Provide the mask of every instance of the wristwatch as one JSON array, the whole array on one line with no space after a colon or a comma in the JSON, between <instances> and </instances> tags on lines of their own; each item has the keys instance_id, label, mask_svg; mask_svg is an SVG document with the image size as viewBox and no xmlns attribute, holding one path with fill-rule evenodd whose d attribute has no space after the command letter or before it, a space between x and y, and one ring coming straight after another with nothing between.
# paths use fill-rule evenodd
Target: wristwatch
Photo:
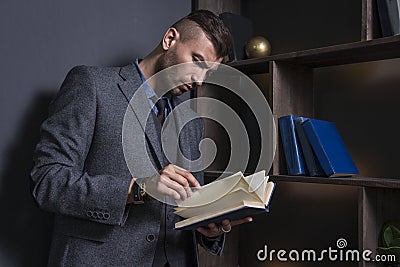
<instances>
[{"instance_id":1,"label":"wristwatch","mask_svg":"<svg viewBox=\"0 0 400 267\"><path fill-rule=\"evenodd\" d=\"M132 187L133 199L133 204L143 204L144 202L144 198L146 195L146 190L145 183L136 180Z\"/></svg>"}]
</instances>

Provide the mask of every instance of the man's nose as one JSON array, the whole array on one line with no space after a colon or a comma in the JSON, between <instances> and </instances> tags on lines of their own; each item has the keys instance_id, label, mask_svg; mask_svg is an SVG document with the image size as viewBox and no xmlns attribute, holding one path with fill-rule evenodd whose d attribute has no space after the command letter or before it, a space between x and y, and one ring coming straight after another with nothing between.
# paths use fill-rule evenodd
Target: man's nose
<instances>
[{"instance_id":1,"label":"man's nose","mask_svg":"<svg viewBox=\"0 0 400 267\"><path fill-rule=\"evenodd\" d=\"M196 85L197 86L201 86L203 83L206 76L207 70L201 70L197 72L196 73L196 74L192 76L192 80Z\"/></svg>"},{"instance_id":2,"label":"man's nose","mask_svg":"<svg viewBox=\"0 0 400 267\"><path fill-rule=\"evenodd\" d=\"M200 80L196 80L195 83L196 86L200 86L204 83Z\"/></svg>"}]
</instances>

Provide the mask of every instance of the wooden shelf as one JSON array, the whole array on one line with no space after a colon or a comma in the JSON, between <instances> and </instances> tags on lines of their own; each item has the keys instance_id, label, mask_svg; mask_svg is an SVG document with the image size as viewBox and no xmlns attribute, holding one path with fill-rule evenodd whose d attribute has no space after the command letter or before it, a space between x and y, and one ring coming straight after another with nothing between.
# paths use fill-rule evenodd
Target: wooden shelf
<instances>
[{"instance_id":1,"label":"wooden shelf","mask_svg":"<svg viewBox=\"0 0 400 267\"><path fill-rule=\"evenodd\" d=\"M359 176L355 177L331 177L333 178L325 177L317 177L301 176L279 175L271 175L269 180L276 182L292 182L309 183L326 184L339 185L358 186L378 188L383 188L400 189L400 179L394 178L363 177ZM207 178L216 179L221 175L228 176L233 174L233 172L208 171L204 174ZM249 175L248 173L243 175Z\"/></svg>"},{"instance_id":2,"label":"wooden shelf","mask_svg":"<svg viewBox=\"0 0 400 267\"><path fill-rule=\"evenodd\" d=\"M321 184L344 185L353 186L359 186L379 188L385 188L400 189L400 179L390 178L384 178L362 177L334 177L330 178L326 177L318 177L298 176L276 175L271 176L269 180L278 182L282 181L287 182L316 183Z\"/></svg>"},{"instance_id":3,"label":"wooden shelf","mask_svg":"<svg viewBox=\"0 0 400 267\"><path fill-rule=\"evenodd\" d=\"M269 71L269 64L273 61L277 61L302 65L314 68L321 67L347 64L387 59L400 57L400 35L399 35L351 43L337 45L319 48L307 50L269 56L267 57L243 60L228 63L229 66L236 68L247 74L251 74L264 73Z\"/></svg>"}]
</instances>

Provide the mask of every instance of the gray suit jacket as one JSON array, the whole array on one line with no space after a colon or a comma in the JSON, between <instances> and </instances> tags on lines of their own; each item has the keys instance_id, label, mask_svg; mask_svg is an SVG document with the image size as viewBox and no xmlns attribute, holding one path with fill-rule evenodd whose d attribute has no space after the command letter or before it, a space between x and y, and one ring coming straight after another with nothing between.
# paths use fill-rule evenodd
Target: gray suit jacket
<instances>
[{"instance_id":1,"label":"gray suit jacket","mask_svg":"<svg viewBox=\"0 0 400 267\"><path fill-rule=\"evenodd\" d=\"M220 254L222 250L223 240L218 242L203 242L203 238L193 232L172 230L172 226L178 219L158 201L148 201L142 205L126 205L128 190L132 176L139 178L154 174L154 166L158 169L169 164L160 149L159 126L154 115L150 117L144 134L140 121L133 123L135 130L142 129L141 135L146 134L146 145L147 155L133 153L134 160L133 175L129 171L124 157L122 145L122 124L129 100L141 84L141 80L135 66L132 64L121 68L113 67L106 68L79 66L72 69L68 74L57 96L50 106L48 119L43 123L41 130L41 139L36 148L34 160L35 164L31 174L34 185L33 194L40 208L55 213L55 223L49 261L49 266L151 266L153 259L159 234L161 220L166 218L166 252L171 265L184 266L194 266L198 264L197 242L202 243L212 254ZM197 146L203 135L203 124L201 119L195 119L185 126L179 137L182 153L191 160L201 156ZM139 115L148 103L147 98L131 108ZM203 182L203 172L193 173L201 184ZM173 104L179 105L178 99L174 99ZM151 162L144 160L150 156ZM173 163L179 165L178 159Z\"/></svg>"}]
</instances>

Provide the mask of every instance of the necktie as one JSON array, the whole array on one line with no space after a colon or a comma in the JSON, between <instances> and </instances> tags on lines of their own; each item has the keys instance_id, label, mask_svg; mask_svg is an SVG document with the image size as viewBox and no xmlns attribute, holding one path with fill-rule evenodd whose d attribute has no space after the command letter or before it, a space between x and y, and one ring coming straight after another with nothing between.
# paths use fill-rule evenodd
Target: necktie
<instances>
[{"instance_id":1,"label":"necktie","mask_svg":"<svg viewBox=\"0 0 400 267\"><path fill-rule=\"evenodd\" d=\"M162 126L164 122L166 117L168 114L168 103L166 98L159 98L155 105L158 111L157 117L160 122L160 123Z\"/></svg>"}]
</instances>

